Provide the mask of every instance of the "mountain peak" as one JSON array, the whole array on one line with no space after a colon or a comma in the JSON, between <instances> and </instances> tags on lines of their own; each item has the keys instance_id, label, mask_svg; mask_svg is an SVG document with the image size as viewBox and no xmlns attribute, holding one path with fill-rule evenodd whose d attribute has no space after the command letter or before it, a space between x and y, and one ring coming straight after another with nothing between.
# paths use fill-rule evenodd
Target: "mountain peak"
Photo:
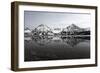
<instances>
[{"instance_id":1,"label":"mountain peak","mask_svg":"<svg viewBox=\"0 0 100 73\"><path fill-rule=\"evenodd\" d=\"M51 28L46 25L42 24L41 24L36 28L34 28L40 31L51 31Z\"/></svg>"},{"instance_id":2,"label":"mountain peak","mask_svg":"<svg viewBox=\"0 0 100 73\"><path fill-rule=\"evenodd\" d=\"M74 24L72 24L68 26L67 29L81 29L79 27Z\"/></svg>"},{"instance_id":3,"label":"mountain peak","mask_svg":"<svg viewBox=\"0 0 100 73\"><path fill-rule=\"evenodd\" d=\"M71 24L70 26L77 26L75 24Z\"/></svg>"}]
</instances>

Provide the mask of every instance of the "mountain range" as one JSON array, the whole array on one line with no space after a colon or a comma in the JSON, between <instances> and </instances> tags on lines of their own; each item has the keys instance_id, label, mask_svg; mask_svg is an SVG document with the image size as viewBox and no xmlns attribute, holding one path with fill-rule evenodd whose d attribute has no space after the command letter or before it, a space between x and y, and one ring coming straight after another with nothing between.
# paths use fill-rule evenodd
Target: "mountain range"
<instances>
[{"instance_id":1,"label":"mountain range","mask_svg":"<svg viewBox=\"0 0 100 73\"><path fill-rule=\"evenodd\" d=\"M72 24L70 25L65 28L64 28L60 31L59 32L65 31L67 32L78 31L76 32L86 31L90 31L90 28L81 28L74 24ZM52 31L55 31L46 25L42 24L39 25L39 26L32 30L32 31L36 32L34 31L47 32L49 31L55 33ZM27 29L23 29L25 30L29 30L29 28L25 28ZM54 27L54 29L55 29L55 28ZM60 27L60 29L61 29L61 28ZM31 30L30 29L30 31L31 31ZM57 31L57 30L56 29L56 31Z\"/></svg>"}]
</instances>

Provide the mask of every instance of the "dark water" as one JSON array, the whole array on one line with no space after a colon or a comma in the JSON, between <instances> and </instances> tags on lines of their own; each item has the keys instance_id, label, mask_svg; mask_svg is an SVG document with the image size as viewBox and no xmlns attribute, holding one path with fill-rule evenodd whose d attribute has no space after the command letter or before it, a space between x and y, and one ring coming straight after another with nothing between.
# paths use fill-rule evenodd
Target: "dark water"
<instances>
[{"instance_id":1,"label":"dark water","mask_svg":"<svg viewBox=\"0 0 100 73\"><path fill-rule=\"evenodd\" d=\"M62 60L67 59L65 60L70 59L83 59L90 58L90 42L89 38L77 38L73 37L65 38L56 37L50 38L41 38L43 39L39 38L35 38L27 37L27 39L26 37L24 41L25 47L24 45L25 49L24 52L25 58L24 56L24 61L36 61L51 60Z\"/></svg>"}]
</instances>

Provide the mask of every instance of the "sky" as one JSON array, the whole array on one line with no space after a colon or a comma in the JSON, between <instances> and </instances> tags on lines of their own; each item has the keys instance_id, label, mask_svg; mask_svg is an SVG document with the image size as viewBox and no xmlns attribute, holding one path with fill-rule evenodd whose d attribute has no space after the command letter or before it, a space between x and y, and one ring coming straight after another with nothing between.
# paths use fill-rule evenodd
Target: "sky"
<instances>
[{"instance_id":1,"label":"sky","mask_svg":"<svg viewBox=\"0 0 100 73\"><path fill-rule=\"evenodd\" d=\"M25 27L28 27L29 29L33 29L37 27L38 25L42 24L46 25L52 29L57 28L61 28L61 29L65 28L70 25L73 24L74 24L82 28L89 28L90 26L90 22L91 24L90 20L91 14L87 13L75 13L61 12L51 12L37 11L24 11L24 23Z\"/></svg>"}]
</instances>

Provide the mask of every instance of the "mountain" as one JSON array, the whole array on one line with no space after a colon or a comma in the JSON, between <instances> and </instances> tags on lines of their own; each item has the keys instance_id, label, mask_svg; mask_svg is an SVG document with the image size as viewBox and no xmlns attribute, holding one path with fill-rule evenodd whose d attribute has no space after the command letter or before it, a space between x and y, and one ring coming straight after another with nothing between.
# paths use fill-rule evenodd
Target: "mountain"
<instances>
[{"instance_id":1,"label":"mountain","mask_svg":"<svg viewBox=\"0 0 100 73\"><path fill-rule=\"evenodd\" d=\"M72 24L70 25L67 27L66 26L67 31L78 31L82 29L74 24Z\"/></svg>"},{"instance_id":2,"label":"mountain","mask_svg":"<svg viewBox=\"0 0 100 73\"><path fill-rule=\"evenodd\" d=\"M49 36L53 36L53 32L52 32L51 28L43 24L40 25L36 28L33 30L32 31L32 35L36 36L37 37L44 38L48 36L49 35ZM48 38L49 38L50 37L48 37Z\"/></svg>"},{"instance_id":3,"label":"mountain","mask_svg":"<svg viewBox=\"0 0 100 73\"><path fill-rule=\"evenodd\" d=\"M24 33L31 33L31 30L27 27L24 28Z\"/></svg>"},{"instance_id":4,"label":"mountain","mask_svg":"<svg viewBox=\"0 0 100 73\"><path fill-rule=\"evenodd\" d=\"M63 31L67 32L78 31L82 29L74 24L72 24L67 27L63 29Z\"/></svg>"},{"instance_id":5,"label":"mountain","mask_svg":"<svg viewBox=\"0 0 100 73\"><path fill-rule=\"evenodd\" d=\"M52 31L51 28L43 24L40 25L36 28L34 29L38 31L45 32Z\"/></svg>"},{"instance_id":6,"label":"mountain","mask_svg":"<svg viewBox=\"0 0 100 73\"><path fill-rule=\"evenodd\" d=\"M31 30L27 27L25 27L24 30L24 36L26 37L30 37L31 35Z\"/></svg>"},{"instance_id":7,"label":"mountain","mask_svg":"<svg viewBox=\"0 0 100 73\"><path fill-rule=\"evenodd\" d=\"M75 25L76 24L72 24L68 26L69 27L64 28L62 32L60 33L63 34L66 35L64 34L71 35L90 35L90 28L81 28Z\"/></svg>"}]
</instances>

